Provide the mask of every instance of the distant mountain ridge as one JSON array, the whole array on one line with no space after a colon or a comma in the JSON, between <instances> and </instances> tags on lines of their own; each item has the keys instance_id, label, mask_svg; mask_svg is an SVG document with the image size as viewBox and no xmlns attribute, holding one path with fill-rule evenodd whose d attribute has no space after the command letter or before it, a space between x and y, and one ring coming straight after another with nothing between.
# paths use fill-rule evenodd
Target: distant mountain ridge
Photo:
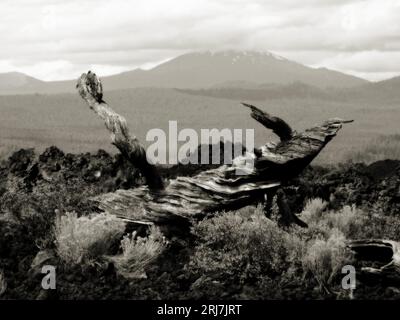
<instances>
[{"instance_id":1,"label":"distant mountain ridge","mask_svg":"<svg viewBox=\"0 0 400 320\"><path fill-rule=\"evenodd\" d=\"M289 84L273 84L269 83L259 84L251 82L241 81L234 81L223 83L213 87L198 89L177 89L181 92L194 95L235 100L257 100L261 101L271 99L293 99L297 98L304 99L310 98L327 100L344 101L365 101L388 102L400 102L400 76L376 82L368 82L358 86L350 87L335 87L323 88L307 84L300 81L293 82Z\"/></svg>"},{"instance_id":2,"label":"distant mountain ridge","mask_svg":"<svg viewBox=\"0 0 400 320\"><path fill-rule=\"evenodd\" d=\"M294 83L282 85L252 85L249 83L233 83L225 84L219 87L215 87L206 89L175 89L180 92L194 95L235 100L238 101L257 100L261 101L269 99L288 99L297 98L304 99L309 98L331 100L336 98L338 92L342 92L343 89L323 89L308 85L301 82L294 82Z\"/></svg>"},{"instance_id":3,"label":"distant mountain ridge","mask_svg":"<svg viewBox=\"0 0 400 320\"><path fill-rule=\"evenodd\" d=\"M10 72L6 73L0 73L0 90L11 90L21 88L30 88L34 89L39 86L41 86L45 84L45 82L19 72Z\"/></svg>"},{"instance_id":4,"label":"distant mountain ridge","mask_svg":"<svg viewBox=\"0 0 400 320\"><path fill-rule=\"evenodd\" d=\"M149 70L136 69L118 74L101 78L107 90L113 90L143 87L150 87L194 89L217 87L224 83L247 82L259 84L287 85L297 82L301 82L307 85L319 88L351 88L367 84L368 81L360 78L324 68L315 69L287 59L269 52L249 51L232 51L206 52L197 52L184 54L161 64ZM75 80L46 82L18 73L0 74L0 94L56 93L73 92L75 88Z\"/></svg>"}]
</instances>

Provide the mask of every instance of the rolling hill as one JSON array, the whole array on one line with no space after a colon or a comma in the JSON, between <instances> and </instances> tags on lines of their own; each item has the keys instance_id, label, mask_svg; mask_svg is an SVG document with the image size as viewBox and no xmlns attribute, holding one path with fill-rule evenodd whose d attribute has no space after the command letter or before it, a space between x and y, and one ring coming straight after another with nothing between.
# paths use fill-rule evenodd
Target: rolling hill
<instances>
[{"instance_id":1,"label":"rolling hill","mask_svg":"<svg viewBox=\"0 0 400 320\"><path fill-rule=\"evenodd\" d=\"M360 87L358 93L363 96L370 99L381 100L400 100L400 76L393 78L373 83L369 83Z\"/></svg>"},{"instance_id":2,"label":"rolling hill","mask_svg":"<svg viewBox=\"0 0 400 320\"><path fill-rule=\"evenodd\" d=\"M332 101L363 102L367 102L374 101L377 107L389 103L399 103L400 99L400 76L385 80L376 82L370 82L354 87L337 87L323 88L307 84L303 82L295 82L288 84L259 84L251 82L241 81L235 81L224 83L214 87L197 89L178 89L182 92L195 95L234 100L249 100L264 101L272 99L318 99Z\"/></svg>"},{"instance_id":3,"label":"rolling hill","mask_svg":"<svg viewBox=\"0 0 400 320\"><path fill-rule=\"evenodd\" d=\"M30 92L46 86L45 82L34 78L19 72L10 72L8 73L0 73L0 94L5 93Z\"/></svg>"}]
</instances>

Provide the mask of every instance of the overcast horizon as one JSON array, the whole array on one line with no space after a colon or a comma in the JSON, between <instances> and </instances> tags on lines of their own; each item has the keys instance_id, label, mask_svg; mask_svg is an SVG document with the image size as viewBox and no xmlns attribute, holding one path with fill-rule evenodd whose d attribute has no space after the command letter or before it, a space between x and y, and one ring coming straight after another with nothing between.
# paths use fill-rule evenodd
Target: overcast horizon
<instances>
[{"instance_id":1,"label":"overcast horizon","mask_svg":"<svg viewBox=\"0 0 400 320\"><path fill-rule=\"evenodd\" d=\"M374 81L391 78L400 74L400 2L393 0L382 1L374 0L305 0L300 3L293 0L282 0L277 3L258 0L197 0L173 1L149 0L145 2L121 0L114 1L72 0L67 2L59 0L3 0L0 4L0 32L2 43L0 54L0 73L15 71L24 73L42 80L54 80L73 79L86 70L92 69L102 76L114 74L138 68L148 69L184 53L200 51L243 50L269 51L294 61L313 67L324 67Z\"/></svg>"}]
</instances>

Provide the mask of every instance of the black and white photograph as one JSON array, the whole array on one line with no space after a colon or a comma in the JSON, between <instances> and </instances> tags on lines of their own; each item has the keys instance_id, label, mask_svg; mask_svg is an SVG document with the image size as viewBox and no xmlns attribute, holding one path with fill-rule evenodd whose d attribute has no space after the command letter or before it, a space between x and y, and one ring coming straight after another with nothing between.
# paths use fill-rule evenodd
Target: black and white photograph
<instances>
[{"instance_id":1,"label":"black and white photograph","mask_svg":"<svg viewBox=\"0 0 400 320\"><path fill-rule=\"evenodd\" d=\"M157 301L152 307L152 320L165 315L172 319L208 316L237 319L246 308L246 301L341 301L400 300L400 2L395 0L166 0L0 0L0 300L4 303L17 300L85 301L90 300Z\"/></svg>"}]
</instances>

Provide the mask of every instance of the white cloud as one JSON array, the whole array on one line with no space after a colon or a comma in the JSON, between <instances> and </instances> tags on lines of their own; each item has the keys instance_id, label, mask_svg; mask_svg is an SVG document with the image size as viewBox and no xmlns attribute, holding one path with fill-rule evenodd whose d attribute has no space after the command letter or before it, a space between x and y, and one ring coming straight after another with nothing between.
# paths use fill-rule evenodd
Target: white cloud
<instances>
[{"instance_id":1,"label":"white cloud","mask_svg":"<svg viewBox=\"0 0 400 320\"><path fill-rule=\"evenodd\" d=\"M0 72L18 70L46 80L74 78L89 66L93 66L105 74L151 65L187 51L200 50L238 49L249 50L269 50L306 64L328 67L374 79L398 72L400 45L400 3L396 0L305 0L301 1L289 0L272 1L250 0L148 0L144 1L114 0L1 0L0 5L0 34L2 45L0 52Z\"/></svg>"}]
</instances>

